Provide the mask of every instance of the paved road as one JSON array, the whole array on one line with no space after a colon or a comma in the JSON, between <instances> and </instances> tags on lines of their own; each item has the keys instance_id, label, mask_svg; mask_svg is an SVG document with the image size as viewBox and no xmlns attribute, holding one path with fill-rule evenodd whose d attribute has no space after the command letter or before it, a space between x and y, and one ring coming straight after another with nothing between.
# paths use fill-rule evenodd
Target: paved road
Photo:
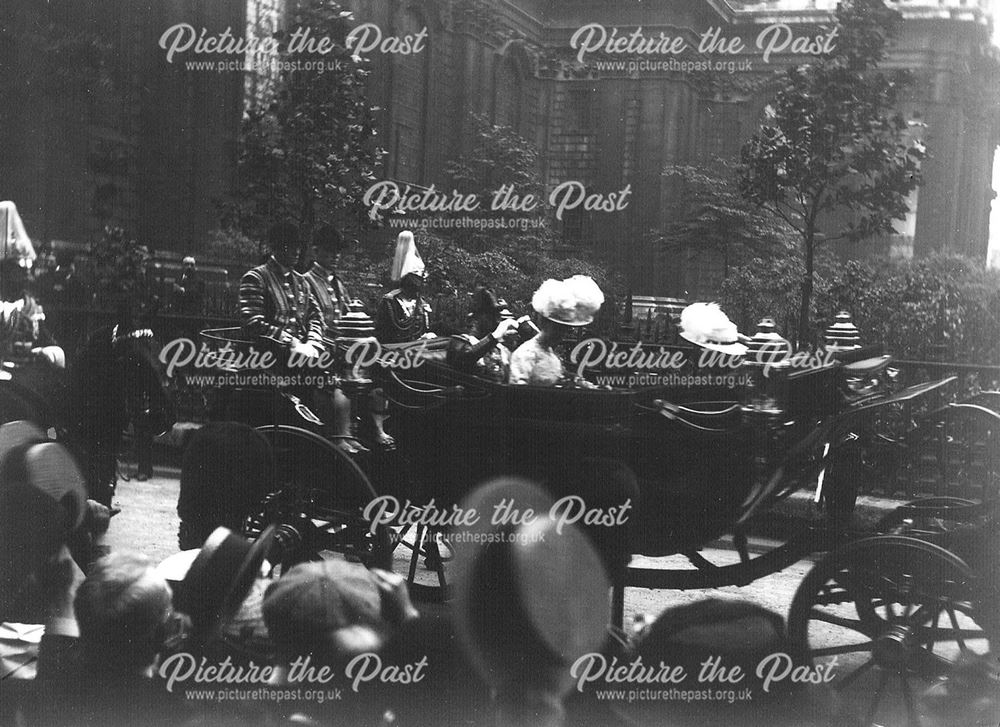
<instances>
[{"instance_id":1,"label":"paved road","mask_svg":"<svg viewBox=\"0 0 1000 727\"><path fill-rule=\"evenodd\" d=\"M147 482L124 481L119 484L118 499L124 510L113 519L108 536L109 544L116 549L135 549L158 561L176 552L178 519L175 510L179 485L178 472L158 469L155 476ZM684 591L629 588L625 600L626 625L641 615L655 616L668 606L711 597L749 600L787 617L796 589L820 555L804 558L781 571L764 576L748 586ZM906 725L907 706L899 689L883 698L876 723L889 726ZM812 647L851 644L860 640L853 631L846 637L828 624L820 624L809 632ZM850 698L861 704L868 704L884 673L876 669L870 669L850 687L854 694ZM869 523L894 506L895 502L865 498L857 518ZM839 656L836 665L840 677L851 672L871 656L870 650ZM723 546L702 550L706 558L720 566L738 560L736 552ZM634 563L648 567L687 567L687 562L682 556L655 559L637 558ZM812 510L807 493L782 506L792 515L809 516ZM402 548L397 548L396 572L406 572L408 553ZM418 580L428 583L436 583L436 575L420 567ZM923 721L925 725L956 725L954 714L941 721ZM751 540L751 549L765 549L768 542ZM975 651L984 651L986 644L970 643ZM918 683L913 694L918 695L927 683ZM852 617L856 617L852 605L844 605ZM991 723L1000 724L1000 714Z\"/></svg>"},{"instance_id":2,"label":"paved road","mask_svg":"<svg viewBox=\"0 0 1000 727\"><path fill-rule=\"evenodd\" d=\"M177 551L177 530L179 521L175 510L179 486L178 471L157 468L153 478L145 482L123 481L118 485L117 498L123 511L113 519L108 535L109 544L116 549L132 549L147 555L158 562ZM745 598L777 612L786 615L796 588L814 561L807 557L784 570L762 578L749 586L685 591L673 591L630 588L626 594L626 624L637 614L655 615L669 605L697 600L710 595L726 598ZM639 558L636 562L649 567L687 567L687 562L682 556L655 559ZM709 548L702 552L711 561L723 564L737 560L735 551ZM405 549L399 547L395 569L404 572L407 566ZM436 578L429 572L422 569L419 581L435 582Z\"/></svg>"}]
</instances>

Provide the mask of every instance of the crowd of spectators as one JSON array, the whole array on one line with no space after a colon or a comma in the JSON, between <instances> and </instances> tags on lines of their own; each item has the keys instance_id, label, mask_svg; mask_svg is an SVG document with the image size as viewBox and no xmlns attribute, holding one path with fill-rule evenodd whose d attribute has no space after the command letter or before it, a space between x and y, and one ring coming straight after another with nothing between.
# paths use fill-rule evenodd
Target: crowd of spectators
<instances>
[{"instance_id":1,"label":"crowd of spectators","mask_svg":"<svg viewBox=\"0 0 1000 727\"><path fill-rule=\"evenodd\" d=\"M27 424L0 426L0 563L2 567L3 725L366 725L449 724L557 727L572 725L848 725L860 723L828 687L783 684L764 693L753 679L743 681L753 699L725 702L607 699L600 679L581 680L580 657L683 667L692 675L713 656L750 674L763 656L781 652L802 659L786 638L782 617L748 602L712 599L676 605L628 632L608 626L606 601L610 584L621 577L629 559L627 528L557 528L552 519L504 523L485 518L466 529L475 545L457 551L453 572L454 599L450 604L413 606L403 577L333 555L276 568L273 528L252 542L221 525L235 526L220 509L200 509L197 526L181 530L182 547L204 540L157 565L141 554L99 548L108 514L84 499L82 478L64 449ZM236 454L211 447L222 435L242 442L259 470L267 470L269 444L243 425L231 424L196 435L181 473L188 490L208 487L207 477L232 481L248 475ZM460 506L484 512L510 499L544 513L554 494L525 481L501 478L476 489ZM572 475L611 483L610 499L634 492L631 474L591 462Z\"/></svg>"}]
</instances>

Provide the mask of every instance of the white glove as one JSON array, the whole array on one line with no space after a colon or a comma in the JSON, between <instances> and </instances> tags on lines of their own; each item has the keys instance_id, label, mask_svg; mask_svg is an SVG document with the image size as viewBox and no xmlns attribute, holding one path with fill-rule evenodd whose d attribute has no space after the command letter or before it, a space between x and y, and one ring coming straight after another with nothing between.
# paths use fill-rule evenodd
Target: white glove
<instances>
[{"instance_id":1,"label":"white glove","mask_svg":"<svg viewBox=\"0 0 1000 727\"><path fill-rule=\"evenodd\" d=\"M516 320L507 318L500 321L491 335L497 341L501 340L513 329L517 328L518 324Z\"/></svg>"},{"instance_id":2,"label":"white glove","mask_svg":"<svg viewBox=\"0 0 1000 727\"><path fill-rule=\"evenodd\" d=\"M303 342L296 339L292 341L291 348L292 353L307 359L314 359L319 357L319 352L315 346L315 345L309 342Z\"/></svg>"},{"instance_id":3,"label":"white glove","mask_svg":"<svg viewBox=\"0 0 1000 727\"><path fill-rule=\"evenodd\" d=\"M35 347L30 351L34 355L44 359L51 365L60 368L65 368L65 354L62 348L58 346Z\"/></svg>"}]
</instances>

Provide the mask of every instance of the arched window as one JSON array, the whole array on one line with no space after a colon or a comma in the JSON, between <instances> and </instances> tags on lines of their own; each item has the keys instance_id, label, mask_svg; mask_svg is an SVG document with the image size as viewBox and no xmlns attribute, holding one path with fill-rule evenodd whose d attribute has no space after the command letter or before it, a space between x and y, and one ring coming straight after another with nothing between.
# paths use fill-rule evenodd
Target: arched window
<instances>
[{"instance_id":1,"label":"arched window","mask_svg":"<svg viewBox=\"0 0 1000 727\"><path fill-rule=\"evenodd\" d=\"M508 55L498 64L495 82L494 105L494 124L512 127L517 133L521 131L522 92L523 84L521 70L513 57Z\"/></svg>"}]
</instances>

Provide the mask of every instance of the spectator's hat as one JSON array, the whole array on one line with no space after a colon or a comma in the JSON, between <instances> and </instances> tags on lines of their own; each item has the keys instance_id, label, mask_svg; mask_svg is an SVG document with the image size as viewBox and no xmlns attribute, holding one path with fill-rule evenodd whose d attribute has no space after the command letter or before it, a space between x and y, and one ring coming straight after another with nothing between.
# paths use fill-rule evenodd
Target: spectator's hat
<instances>
[{"instance_id":1,"label":"spectator's hat","mask_svg":"<svg viewBox=\"0 0 1000 727\"><path fill-rule=\"evenodd\" d=\"M81 525L87 510L86 483L74 458L63 445L50 440L38 426L26 421L17 421L0 425L0 493L7 494L23 487L28 487L60 506L59 526L67 532Z\"/></svg>"},{"instance_id":2,"label":"spectator's hat","mask_svg":"<svg viewBox=\"0 0 1000 727\"><path fill-rule=\"evenodd\" d=\"M521 479L497 479L476 490L459 505L461 513L476 514L477 522L454 532L465 546L456 551L454 612L457 632L468 657L485 681L495 687L532 683L560 694L569 685L569 669L577 658L600 647L605 640L609 611L609 582L600 559L584 534L571 524L560 528L550 516L553 500L538 487ZM522 524L503 523L504 506Z\"/></svg>"},{"instance_id":3,"label":"spectator's hat","mask_svg":"<svg viewBox=\"0 0 1000 727\"><path fill-rule=\"evenodd\" d=\"M216 528L193 559L178 556L176 563L161 564L159 571L168 581L177 581L185 564L190 563L174 595L174 607L188 615L192 623L192 636L203 643L216 637L228 621L236 614L260 572L273 540L274 529L271 525L253 542L223 527Z\"/></svg>"},{"instance_id":4,"label":"spectator's hat","mask_svg":"<svg viewBox=\"0 0 1000 727\"><path fill-rule=\"evenodd\" d=\"M74 459L63 445L47 439L44 433L32 423L21 421L0 425L0 603L0 620L24 620L8 612L9 608L16 608L29 577L63 545L68 535L80 525L87 512L85 481Z\"/></svg>"},{"instance_id":5,"label":"spectator's hat","mask_svg":"<svg viewBox=\"0 0 1000 727\"><path fill-rule=\"evenodd\" d=\"M297 565L279 579L269 585L264 597L263 612L268 631L279 653L291 659L312 653L319 658L334 659L349 658L362 653L379 651L387 635L387 628L383 618L380 593L370 571L362 565L341 560L325 560Z\"/></svg>"},{"instance_id":6,"label":"spectator's hat","mask_svg":"<svg viewBox=\"0 0 1000 727\"><path fill-rule=\"evenodd\" d=\"M589 325L604 302L604 294L591 277L580 275L576 275L561 281L552 279L546 280L536 291L532 298L532 305L535 311L550 321L563 325L575 327Z\"/></svg>"},{"instance_id":7,"label":"spectator's hat","mask_svg":"<svg viewBox=\"0 0 1000 727\"><path fill-rule=\"evenodd\" d=\"M425 273L425 265L417 249L412 231L403 231L398 236L394 258L391 271L391 279L395 282L401 281L405 277L411 274L423 277Z\"/></svg>"},{"instance_id":8,"label":"spectator's hat","mask_svg":"<svg viewBox=\"0 0 1000 727\"><path fill-rule=\"evenodd\" d=\"M764 678L773 662L780 672L786 662L797 666L806 663L802 655L786 637L784 620L780 615L748 601L710 598L667 608L637 636L634 655L646 666L666 665L683 668L684 679L670 685L680 692L712 690L711 701L684 700L619 702L612 707L635 724L653 726L667 722L679 725L700 725L712 720L770 727L813 724L815 719L830 715L831 703L824 703L827 694L804 691L789 678L769 680L765 691ZM738 666L742 675L736 685L702 671L709 658L729 674Z\"/></svg>"},{"instance_id":9,"label":"spectator's hat","mask_svg":"<svg viewBox=\"0 0 1000 727\"><path fill-rule=\"evenodd\" d=\"M699 303L690 304L682 310L680 317L680 337L707 349L730 355L744 355L747 351L747 346L742 343L736 326L720 308L716 303Z\"/></svg>"}]
</instances>

